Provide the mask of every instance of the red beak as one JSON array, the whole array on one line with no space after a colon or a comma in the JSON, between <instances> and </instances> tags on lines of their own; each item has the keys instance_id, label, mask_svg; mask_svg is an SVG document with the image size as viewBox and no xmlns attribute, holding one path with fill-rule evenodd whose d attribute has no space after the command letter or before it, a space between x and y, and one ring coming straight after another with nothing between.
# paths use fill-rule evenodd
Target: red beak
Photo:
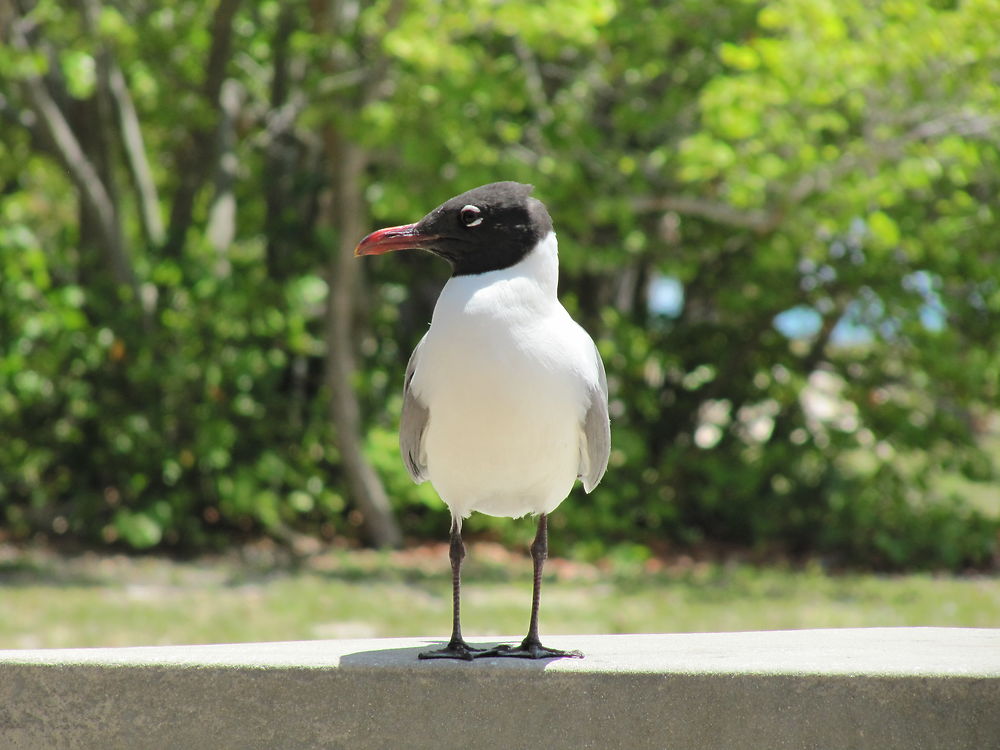
<instances>
[{"instance_id":1,"label":"red beak","mask_svg":"<svg viewBox=\"0 0 1000 750\"><path fill-rule=\"evenodd\" d=\"M378 255L397 250L425 248L436 240L439 236L422 234L416 231L416 224L410 224L380 229L373 232L360 241L354 252L354 256L373 255Z\"/></svg>"}]
</instances>

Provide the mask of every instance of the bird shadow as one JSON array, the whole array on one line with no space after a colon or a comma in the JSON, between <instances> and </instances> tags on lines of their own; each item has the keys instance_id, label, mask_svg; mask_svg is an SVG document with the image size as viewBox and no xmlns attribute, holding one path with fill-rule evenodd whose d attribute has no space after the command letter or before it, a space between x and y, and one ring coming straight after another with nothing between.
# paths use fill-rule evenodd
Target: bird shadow
<instances>
[{"instance_id":1,"label":"bird shadow","mask_svg":"<svg viewBox=\"0 0 1000 750\"><path fill-rule=\"evenodd\" d=\"M548 665L564 657L557 657L538 659L529 659L502 657L484 657L469 661L460 659L419 659L419 653L448 645L446 640L438 640L428 639L425 646L361 651L343 655L340 659L340 668L364 668L413 669L416 664L422 669L463 669L544 671ZM481 648L492 648L502 642L492 642L471 644Z\"/></svg>"}]
</instances>

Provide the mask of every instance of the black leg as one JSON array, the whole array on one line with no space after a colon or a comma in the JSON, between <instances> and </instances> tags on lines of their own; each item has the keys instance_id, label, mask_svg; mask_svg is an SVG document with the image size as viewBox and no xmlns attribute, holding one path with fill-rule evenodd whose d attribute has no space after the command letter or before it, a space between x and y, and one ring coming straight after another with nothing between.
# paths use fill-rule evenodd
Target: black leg
<instances>
[{"instance_id":1,"label":"black leg","mask_svg":"<svg viewBox=\"0 0 1000 750\"><path fill-rule=\"evenodd\" d=\"M451 562L452 574L453 604L453 626L451 638L447 646L441 649L423 652L418 655L420 659L443 658L450 658L472 660L477 653L485 650L469 646L462 637L460 619L460 575L461 565L466 553L459 528L458 519L453 519L450 537L449 557Z\"/></svg>"},{"instance_id":2,"label":"black leg","mask_svg":"<svg viewBox=\"0 0 1000 750\"><path fill-rule=\"evenodd\" d=\"M530 548L533 562L533 592L528 634L519 646L515 647L500 646L481 655L486 656L497 656L536 659L562 657L582 658L583 654L578 651L567 651L548 648L541 644L538 632L538 623L543 566L547 555L547 514L540 514L536 536Z\"/></svg>"}]
</instances>

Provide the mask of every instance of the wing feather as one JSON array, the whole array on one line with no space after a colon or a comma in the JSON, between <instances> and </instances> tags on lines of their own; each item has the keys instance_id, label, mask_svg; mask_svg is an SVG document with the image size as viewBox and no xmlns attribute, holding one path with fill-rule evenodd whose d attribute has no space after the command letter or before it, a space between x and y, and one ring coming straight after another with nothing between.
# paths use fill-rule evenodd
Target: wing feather
<instances>
[{"instance_id":1,"label":"wing feather","mask_svg":"<svg viewBox=\"0 0 1000 750\"><path fill-rule=\"evenodd\" d=\"M424 448L424 436L429 417L429 411L413 392L411 386L413 375L419 363L419 354L425 339L421 339L411 355L408 363L404 380L404 398L401 416L399 438L400 449L404 464L413 481L419 484L428 479L426 456Z\"/></svg>"},{"instance_id":2,"label":"wing feather","mask_svg":"<svg viewBox=\"0 0 1000 750\"><path fill-rule=\"evenodd\" d=\"M595 346L594 351L599 373L598 383L590 389L588 408L581 426L582 437L579 476L583 483L585 491L589 493L599 484L606 470L610 454L611 439L608 406L608 389L605 368L600 354Z\"/></svg>"}]
</instances>

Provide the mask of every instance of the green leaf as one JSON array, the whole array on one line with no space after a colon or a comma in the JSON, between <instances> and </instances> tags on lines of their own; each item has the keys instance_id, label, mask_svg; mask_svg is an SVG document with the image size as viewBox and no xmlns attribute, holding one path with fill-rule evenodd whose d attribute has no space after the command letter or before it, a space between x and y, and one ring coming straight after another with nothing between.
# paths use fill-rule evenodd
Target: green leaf
<instances>
[{"instance_id":1,"label":"green leaf","mask_svg":"<svg viewBox=\"0 0 1000 750\"><path fill-rule=\"evenodd\" d=\"M96 84L96 63L93 57L87 52L76 50L70 50L60 55L60 66L65 77L67 89L72 97L79 99L87 99L93 95Z\"/></svg>"},{"instance_id":2,"label":"green leaf","mask_svg":"<svg viewBox=\"0 0 1000 750\"><path fill-rule=\"evenodd\" d=\"M126 510L122 510L115 514L114 525L120 537L126 541L132 547L138 549L144 549L156 546L162 539L162 527L151 516L144 513L134 513Z\"/></svg>"},{"instance_id":3,"label":"green leaf","mask_svg":"<svg viewBox=\"0 0 1000 750\"><path fill-rule=\"evenodd\" d=\"M883 247L892 248L898 245L900 240L900 232L897 223L887 214L881 211L876 211L869 214L867 221L869 229L875 241Z\"/></svg>"}]
</instances>

